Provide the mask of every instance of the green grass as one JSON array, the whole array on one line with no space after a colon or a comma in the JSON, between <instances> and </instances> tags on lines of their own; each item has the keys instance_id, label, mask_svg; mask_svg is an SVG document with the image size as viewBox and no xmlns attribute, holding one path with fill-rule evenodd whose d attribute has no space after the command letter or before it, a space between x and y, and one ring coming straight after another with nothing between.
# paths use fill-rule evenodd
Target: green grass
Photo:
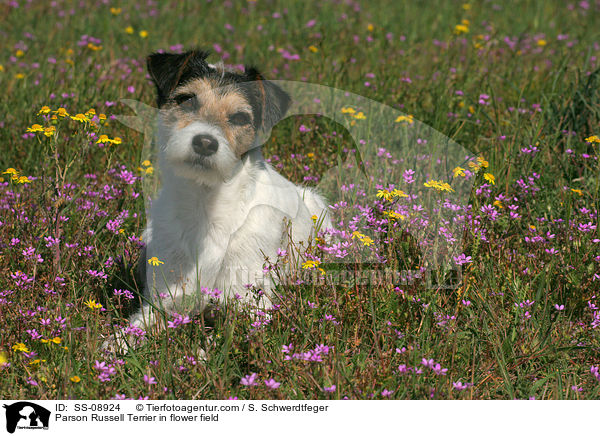
<instances>
[{"instance_id":1,"label":"green grass","mask_svg":"<svg viewBox=\"0 0 600 436\"><path fill-rule=\"evenodd\" d=\"M10 364L1 368L1 398L112 398L116 396L194 399L258 398L293 399L381 398L385 388L393 399L598 399L600 383L589 368L599 366L600 272L598 210L600 205L598 147L584 139L600 133L598 6L569 8L561 1L463 2L380 2L355 6L334 2L209 2L147 2L81 6L79 2L59 1L55 8L44 2L0 7L3 16L0 82L4 94L0 102L0 170L14 168L31 182L21 183L4 173L0 193L0 356ZM123 323L136 304L113 296L113 288L138 291L132 272L139 257L138 238L145 224L143 180L153 177L138 169L147 157L142 134L110 118L133 113L118 101L124 97L154 104L154 88L146 78L145 55L176 45L213 49L212 61L224 56L227 64L254 64L270 79L307 81L355 93L410 114L489 162L476 176L470 203L481 224L464 228L463 248L473 262L462 266L462 283L455 289L431 288L419 280L396 288L388 283L303 284L277 287L281 308L271 314L270 322L257 328L248 308L227 306L209 320L201 317L176 329L149 330L142 345L122 356L104 355L99 347L115 323ZM263 151L280 172L295 182L310 184L337 163L339 150L356 147L344 126L318 116L295 116L278 123ZM93 109L109 119L96 125L58 118L55 136L22 137L32 124L52 125L37 113L42 106L63 107L72 115ZM385 250L391 261L413 270L427 263L411 238L397 230ZM287 355L315 350L322 343L321 361L286 360ZM122 143L100 148L89 132L122 138ZM115 367L109 381L99 379L96 361ZM116 235L105 226L127 210ZM496 202L497 219L491 221L480 209ZM246 388L239 380L256 372L259 385ZM132 185L118 175L124 168L139 177ZM527 182L533 176L537 192L525 193L519 181ZM486 173L494 174L496 184L479 189ZM454 27L466 19L468 32L457 35ZM22 254L33 246L43 263ZM508 205L519 205L519 218L510 218ZM299 55L300 60L285 60L280 49ZM262 382L272 378L282 385L271 390ZM84 34L102 41L79 45ZM47 247L45 237L59 238L60 245ZM91 299L104 305L102 311L84 304ZM105 272L106 280L88 274L89 270ZM534 155L520 150L535 145L539 151ZM295 345L292 353L281 352L287 344ZM481 94L488 94L487 104L479 104ZM155 378L156 384L145 383L144 376ZM206 351L207 361L200 361L200 350ZM301 124L312 130L300 133Z\"/></svg>"}]
</instances>

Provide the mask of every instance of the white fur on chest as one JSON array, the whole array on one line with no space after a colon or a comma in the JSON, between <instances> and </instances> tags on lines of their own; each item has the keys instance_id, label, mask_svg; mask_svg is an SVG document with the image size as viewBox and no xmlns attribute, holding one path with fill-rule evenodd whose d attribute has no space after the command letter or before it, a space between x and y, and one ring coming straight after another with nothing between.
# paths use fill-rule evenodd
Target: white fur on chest
<instances>
[{"instance_id":1,"label":"white fur on chest","mask_svg":"<svg viewBox=\"0 0 600 436\"><path fill-rule=\"evenodd\" d=\"M297 186L280 175L266 163L246 161L233 179L210 188L166 173L162 190L151 207L151 219L143 236L147 245L147 258L156 257L165 263L159 267L147 267L147 278L146 295L153 298L160 294L168 295L169 303L176 304L181 297L201 294L202 288L219 289L227 299L237 295L245 299L249 298L246 285L264 281L263 268L266 256L272 261L276 260L278 248L285 248L287 234L286 220L290 221L293 241L307 241L314 231L311 215L319 216L325 212L325 204L319 196L310 190ZM200 301L198 310L203 310L206 302Z\"/></svg>"}]
</instances>

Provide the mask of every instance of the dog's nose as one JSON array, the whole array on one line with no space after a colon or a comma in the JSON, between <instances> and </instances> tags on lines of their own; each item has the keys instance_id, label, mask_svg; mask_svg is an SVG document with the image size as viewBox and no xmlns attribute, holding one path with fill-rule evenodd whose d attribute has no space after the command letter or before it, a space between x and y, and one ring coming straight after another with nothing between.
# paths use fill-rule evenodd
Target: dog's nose
<instances>
[{"instance_id":1,"label":"dog's nose","mask_svg":"<svg viewBox=\"0 0 600 436\"><path fill-rule=\"evenodd\" d=\"M218 147L218 141L213 136L204 134L194 136L192 140L192 144L194 151L198 154L202 156L209 156L213 154L217 151Z\"/></svg>"}]
</instances>

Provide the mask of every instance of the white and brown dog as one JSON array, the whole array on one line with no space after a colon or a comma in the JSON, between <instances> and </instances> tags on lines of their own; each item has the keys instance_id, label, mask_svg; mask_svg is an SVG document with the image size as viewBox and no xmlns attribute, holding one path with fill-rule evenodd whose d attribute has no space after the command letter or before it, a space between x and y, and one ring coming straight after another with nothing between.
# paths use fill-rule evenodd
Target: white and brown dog
<instances>
[{"instance_id":1,"label":"white and brown dog","mask_svg":"<svg viewBox=\"0 0 600 436\"><path fill-rule=\"evenodd\" d=\"M155 325L159 312L150 308L158 307L169 313L189 309L191 299L195 313L204 311L209 305L209 295L215 288L222 292L220 302L234 297L255 305L255 295L248 290L248 282L269 290L267 280L262 281L265 259L277 260L278 249L285 248L291 234L294 242L307 241L315 234L314 215L320 218L323 228L330 226L326 205L322 197L310 189L296 185L279 174L263 159L258 141L258 132L268 132L276 122L283 118L290 104L290 97L280 87L264 79L256 69L247 66L243 74L206 63L207 52L195 50L180 54L156 53L149 56L147 64L150 75L156 87L159 112L157 131L158 156L162 185L159 195L152 203L149 220L143 238L146 245L144 295L147 302L130 320L133 326ZM271 303L267 291L259 306L268 308ZM146 265L153 257L164 263L159 266Z\"/></svg>"}]
</instances>

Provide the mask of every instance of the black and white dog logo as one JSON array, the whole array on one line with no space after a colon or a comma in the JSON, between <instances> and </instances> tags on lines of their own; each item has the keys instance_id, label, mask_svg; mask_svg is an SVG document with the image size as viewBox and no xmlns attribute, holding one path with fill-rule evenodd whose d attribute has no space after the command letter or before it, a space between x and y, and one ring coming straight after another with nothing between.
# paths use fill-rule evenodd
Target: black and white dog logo
<instances>
[{"instance_id":1,"label":"black and white dog logo","mask_svg":"<svg viewBox=\"0 0 600 436\"><path fill-rule=\"evenodd\" d=\"M6 410L6 428L9 433L14 433L16 428L23 429L48 429L49 421L51 412L43 407L33 403L24 401L14 403L11 405L2 405Z\"/></svg>"}]
</instances>

